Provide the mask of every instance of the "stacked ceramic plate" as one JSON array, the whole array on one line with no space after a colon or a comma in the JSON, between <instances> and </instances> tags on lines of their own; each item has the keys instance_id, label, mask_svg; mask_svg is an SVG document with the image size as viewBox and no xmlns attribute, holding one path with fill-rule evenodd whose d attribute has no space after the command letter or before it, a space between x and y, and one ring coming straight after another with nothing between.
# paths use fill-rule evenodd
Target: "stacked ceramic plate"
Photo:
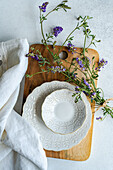
<instances>
[{"instance_id":1,"label":"stacked ceramic plate","mask_svg":"<svg viewBox=\"0 0 113 170\"><path fill-rule=\"evenodd\" d=\"M23 116L37 131L40 135L41 141L45 149L57 151L64 150L68 149L77 144L85 137L90 127L91 123L92 114L90 105L85 95L83 93L82 96L82 100L79 100L76 104L75 102L75 98L71 96L75 93L74 91L74 86L66 82L57 81L53 81L51 82L47 82L36 88L33 91L28 97L24 105L23 112Z\"/></svg>"}]
</instances>

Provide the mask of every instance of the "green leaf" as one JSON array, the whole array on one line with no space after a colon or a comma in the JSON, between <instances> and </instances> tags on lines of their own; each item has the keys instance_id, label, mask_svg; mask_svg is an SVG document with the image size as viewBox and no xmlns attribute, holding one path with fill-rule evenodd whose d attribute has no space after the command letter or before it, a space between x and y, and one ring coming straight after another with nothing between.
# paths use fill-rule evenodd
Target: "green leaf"
<instances>
[{"instance_id":1,"label":"green leaf","mask_svg":"<svg viewBox=\"0 0 113 170\"><path fill-rule=\"evenodd\" d=\"M54 41L53 46L54 48L56 44L56 41Z\"/></svg>"},{"instance_id":2,"label":"green leaf","mask_svg":"<svg viewBox=\"0 0 113 170\"><path fill-rule=\"evenodd\" d=\"M48 40L46 41L52 43L54 43L52 41Z\"/></svg>"},{"instance_id":3,"label":"green leaf","mask_svg":"<svg viewBox=\"0 0 113 170\"><path fill-rule=\"evenodd\" d=\"M43 61L38 61L39 63L43 63Z\"/></svg>"},{"instance_id":4,"label":"green leaf","mask_svg":"<svg viewBox=\"0 0 113 170\"><path fill-rule=\"evenodd\" d=\"M93 61L95 58L95 56L93 56L92 59Z\"/></svg>"},{"instance_id":5,"label":"green leaf","mask_svg":"<svg viewBox=\"0 0 113 170\"><path fill-rule=\"evenodd\" d=\"M96 47L95 43L93 41L92 44Z\"/></svg>"},{"instance_id":6,"label":"green leaf","mask_svg":"<svg viewBox=\"0 0 113 170\"><path fill-rule=\"evenodd\" d=\"M63 8L67 9L71 9L72 8L66 5L63 5Z\"/></svg>"},{"instance_id":7,"label":"green leaf","mask_svg":"<svg viewBox=\"0 0 113 170\"><path fill-rule=\"evenodd\" d=\"M46 71L44 69L40 69L44 72Z\"/></svg>"},{"instance_id":8,"label":"green leaf","mask_svg":"<svg viewBox=\"0 0 113 170\"><path fill-rule=\"evenodd\" d=\"M69 1L67 0L63 0L65 1L61 1L65 3Z\"/></svg>"},{"instance_id":9,"label":"green leaf","mask_svg":"<svg viewBox=\"0 0 113 170\"><path fill-rule=\"evenodd\" d=\"M91 103L93 103L93 99L91 99Z\"/></svg>"},{"instance_id":10,"label":"green leaf","mask_svg":"<svg viewBox=\"0 0 113 170\"><path fill-rule=\"evenodd\" d=\"M96 42L101 42L101 40L96 40Z\"/></svg>"},{"instance_id":11,"label":"green leaf","mask_svg":"<svg viewBox=\"0 0 113 170\"><path fill-rule=\"evenodd\" d=\"M27 79L28 78L31 78L33 76L31 75L26 74Z\"/></svg>"},{"instance_id":12,"label":"green leaf","mask_svg":"<svg viewBox=\"0 0 113 170\"><path fill-rule=\"evenodd\" d=\"M73 58L72 61L75 61L76 59L77 58Z\"/></svg>"},{"instance_id":13,"label":"green leaf","mask_svg":"<svg viewBox=\"0 0 113 170\"><path fill-rule=\"evenodd\" d=\"M72 97L76 96L75 92L72 96Z\"/></svg>"},{"instance_id":14,"label":"green leaf","mask_svg":"<svg viewBox=\"0 0 113 170\"><path fill-rule=\"evenodd\" d=\"M87 16L87 19L92 19L94 17Z\"/></svg>"},{"instance_id":15,"label":"green leaf","mask_svg":"<svg viewBox=\"0 0 113 170\"><path fill-rule=\"evenodd\" d=\"M32 46L31 48L32 52L34 49Z\"/></svg>"},{"instance_id":16,"label":"green leaf","mask_svg":"<svg viewBox=\"0 0 113 170\"><path fill-rule=\"evenodd\" d=\"M58 8L54 9L57 11L60 9Z\"/></svg>"},{"instance_id":17,"label":"green leaf","mask_svg":"<svg viewBox=\"0 0 113 170\"><path fill-rule=\"evenodd\" d=\"M64 8L62 9L66 12L68 11Z\"/></svg>"}]
</instances>

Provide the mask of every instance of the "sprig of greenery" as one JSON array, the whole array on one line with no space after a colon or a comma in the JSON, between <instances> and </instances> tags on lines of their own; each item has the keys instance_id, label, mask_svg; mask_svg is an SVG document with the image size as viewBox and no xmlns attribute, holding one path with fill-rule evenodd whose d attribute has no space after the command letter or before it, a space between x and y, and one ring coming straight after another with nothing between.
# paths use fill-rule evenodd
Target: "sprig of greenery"
<instances>
[{"instance_id":1,"label":"sprig of greenery","mask_svg":"<svg viewBox=\"0 0 113 170\"><path fill-rule=\"evenodd\" d=\"M74 102L78 102L79 99L81 99L81 94L82 92L86 94L91 100L91 102L95 101L96 105L97 108L101 106L102 106L103 114L105 117L108 113L113 119L113 109L105 103L106 101L104 98L104 93L102 89L101 88L97 88L95 84L95 80L97 80L99 76L98 73L98 69L94 69L96 64L94 61L95 57L92 57L92 58L91 62L90 60L86 55L88 51L88 48L92 45L96 46L96 43L100 42L100 40L96 40L96 35L93 35L89 26L88 21L92 19L94 17L86 16L85 17L79 16L77 19L77 23L75 27L66 38L62 45L57 53L52 53L54 52L50 50L48 46L48 43L52 43L54 49L57 41L54 41L54 37L53 33L46 33L44 36L43 23L43 22L47 20L48 15L55 11L58 11L59 9L63 9L66 13L68 9L72 9L65 4L69 1L65 0L64 0L44 16L41 9L40 10L40 19L42 38L42 42L45 46L49 52L52 57L53 61L53 63L50 62L47 57L42 56L42 55L39 50L31 49L33 51L27 56L35 57L37 53L38 55L38 62L41 69L41 72L34 73L33 75L25 75L29 78L37 74L39 74L45 72L47 73L52 72L54 73L58 71L59 72L65 76L65 80L71 83L75 83L75 90L76 92L72 95L76 97ZM67 42L71 44L74 38L74 34L76 30L80 30L82 29L84 36L84 44L82 52L80 53L76 51L76 53L80 54L80 56L78 59L74 57L72 58L71 62L64 60L69 64L68 68L64 66L59 56L59 54L61 51L63 47ZM86 45L87 39L90 39L90 43L86 48ZM78 77L78 72L81 72L82 76L82 78ZM105 63L104 59L101 64L100 65ZM100 116L98 120L103 120ZM90 68L91 63L92 64L92 68ZM55 68L54 65L58 65ZM44 69L44 66L46 66L46 69ZM74 46L71 47L74 48Z\"/></svg>"},{"instance_id":2,"label":"sprig of greenery","mask_svg":"<svg viewBox=\"0 0 113 170\"><path fill-rule=\"evenodd\" d=\"M40 22L44 22L42 21L47 20L47 16L51 14L52 12L57 11L60 9L63 9L66 13L67 11L67 9L71 9L72 8L65 4L69 1L67 0L65 0L63 1L50 11L44 16L45 15L40 16Z\"/></svg>"}]
</instances>

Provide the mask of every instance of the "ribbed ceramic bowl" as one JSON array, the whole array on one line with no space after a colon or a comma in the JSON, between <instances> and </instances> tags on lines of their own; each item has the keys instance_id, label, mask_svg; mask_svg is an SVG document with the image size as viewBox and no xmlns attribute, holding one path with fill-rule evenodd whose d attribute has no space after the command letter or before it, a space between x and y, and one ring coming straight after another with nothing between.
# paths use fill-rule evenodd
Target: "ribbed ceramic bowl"
<instances>
[{"instance_id":1,"label":"ribbed ceramic bowl","mask_svg":"<svg viewBox=\"0 0 113 170\"><path fill-rule=\"evenodd\" d=\"M72 97L73 93L75 93L75 92L70 90L64 89L60 90L57 90L47 96L42 106L42 118L44 121L47 127L56 133L65 134L72 133L81 127L86 117L86 109L85 105L83 101L79 100L79 102L75 103L75 97Z\"/></svg>"}]
</instances>

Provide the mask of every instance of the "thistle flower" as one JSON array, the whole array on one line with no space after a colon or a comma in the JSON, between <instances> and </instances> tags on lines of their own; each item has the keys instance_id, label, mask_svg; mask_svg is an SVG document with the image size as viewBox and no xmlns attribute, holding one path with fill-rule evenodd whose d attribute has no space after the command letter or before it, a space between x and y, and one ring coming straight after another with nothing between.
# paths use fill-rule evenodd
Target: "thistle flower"
<instances>
[{"instance_id":1,"label":"thistle flower","mask_svg":"<svg viewBox=\"0 0 113 170\"><path fill-rule=\"evenodd\" d=\"M81 68L83 69L81 70L85 70L84 64L83 64L81 59L77 57L76 60L80 67Z\"/></svg>"},{"instance_id":2,"label":"thistle flower","mask_svg":"<svg viewBox=\"0 0 113 170\"><path fill-rule=\"evenodd\" d=\"M42 10L42 12L46 12L46 8L49 3L50 2L46 2L42 4L43 5L38 7Z\"/></svg>"},{"instance_id":3,"label":"thistle flower","mask_svg":"<svg viewBox=\"0 0 113 170\"><path fill-rule=\"evenodd\" d=\"M53 34L55 37L59 36L57 35L63 31L63 28L59 26L55 26L57 27L53 28Z\"/></svg>"},{"instance_id":4,"label":"thistle flower","mask_svg":"<svg viewBox=\"0 0 113 170\"><path fill-rule=\"evenodd\" d=\"M70 52L72 52L72 55L75 51L76 54L76 48L75 47L72 43L68 43L67 45L69 53Z\"/></svg>"},{"instance_id":5,"label":"thistle flower","mask_svg":"<svg viewBox=\"0 0 113 170\"><path fill-rule=\"evenodd\" d=\"M109 61L105 61L103 58L99 61L101 62L98 62L98 67L95 68L95 70L100 71L101 68L105 68L104 67L108 62Z\"/></svg>"},{"instance_id":6,"label":"thistle flower","mask_svg":"<svg viewBox=\"0 0 113 170\"><path fill-rule=\"evenodd\" d=\"M66 70L67 69L62 67L64 66L54 66L56 67L52 66L47 68L50 70L51 70L52 73L60 72L58 73L62 72L65 72Z\"/></svg>"}]
</instances>

